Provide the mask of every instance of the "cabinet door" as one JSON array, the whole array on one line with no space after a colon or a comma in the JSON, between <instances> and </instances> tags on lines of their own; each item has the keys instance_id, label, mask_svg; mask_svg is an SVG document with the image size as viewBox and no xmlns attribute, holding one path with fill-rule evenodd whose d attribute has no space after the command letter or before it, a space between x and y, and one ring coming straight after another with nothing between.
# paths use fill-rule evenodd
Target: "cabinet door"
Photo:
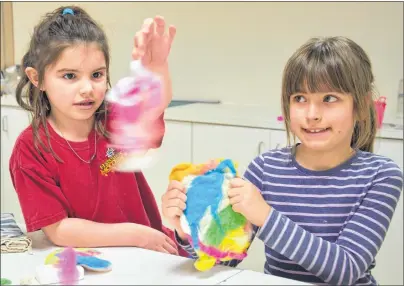
<instances>
[{"instance_id":1,"label":"cabinet door","mask_svg":"<svg viewBox=\"0 0 404 286\"><path fill-rule=\"evenodd\" d=\"M166 130L162 145L159 154L158 162L150 168L143 171L143 172L154 195L160 211L161 209L161 198L167 188L169 180L168 179L171 169L177 164L185 162L191 162L191 123L185 122L166 121Z\"/></svg>"},{"instance_id":2,"label":"cabinet door","mask_svg":"<svg viewBox=\"0 0 404 286\"><path fill-rule=\"evenodd\" d=\"M269 130L243 127L226 126L222 125L198 124L193 124L193 163L203 163L209 160L219 158L228 158L237 161L239 173L242 175L251 161L260 154L268 150L270 146L270 135Z\"/></svg>"},{"instance_id":3,"label":"cabinet door","mask_svg":"<svg viewBox=\"0 0 404 286\"><path fill-rule=\"evenodd\" d=\"M394 139L376 138L374 146L374 153L385 156L393 160L397 163L401 170L403 170L403 139L399 140L400 139Z\"/></svg>"},{"instance_id":4,"label":"cabinet door","mask_svg":"<svg viewBox=\"0 0 404 286\"><path fill-rule=\"evenodd\" d=\"M250 162L258 155L266 151L270 148L270 131L266 129L260 129L228 126L201 124L193 124L193 163L203 163L211 159L220 158L228 158L237 162L239 166L238 170L241 176ZM248 256L240 263L239 268L263 272L265 260L264 249L264 245L261 240L255 239L248 252Z\"/></svg>"},{"instance_id":5,"label":"cabinet door","mask_svg":"<svg viewBox=\"0 0 404 286\"><path fill-rule=\"evenodd\" d=\"M14 214L17 222L24 223L17 195L14 189L9 172L9 161L16 139L20 134L30 123L29 113L19 108L14 107L2 106L1 109L1 151L2 183L1 187L2 201L2 212L10 212Z\"/></svg>"},{"instance_id":6,"label":"cabinet door","mask_svg":"<svg viewBox=\"0 0 404 286\"><path fill-rule=\"evenodd\" d=\"M376 266L373 273L378 281L381 285L403 285L403 206L403 196L402 194L398 203L385 239L376 257ZM375 144L374 153L385 156L395 161L399 166L402 171L403 169L403 140L386 139L382 138L377 138Z\"/></svg>"},{"instance_id":7,"label":"cabinet door","mask_svg":"<svg viewBox=\"0 0 404 286\"><path fill-rule=\"evenodd\" d=\"M287 141L287 134L285 130L272 130L271 128L270 133L270 149L281 149L288 146ZM300 141L296 136L295 140L291 135L291 145L293 145L300 142Z\"/></svg>"},{"instance_id":8,"label":"cabinet door","mask_svg":"<svg viewBox=\"0 0 404 286\"><path fill-rule=\"evenodd\" d=\"M287 140L286 131L280 130L270 130L270 149L279 149L283 148L287 146Z\"/></svg>"}]
</instances>

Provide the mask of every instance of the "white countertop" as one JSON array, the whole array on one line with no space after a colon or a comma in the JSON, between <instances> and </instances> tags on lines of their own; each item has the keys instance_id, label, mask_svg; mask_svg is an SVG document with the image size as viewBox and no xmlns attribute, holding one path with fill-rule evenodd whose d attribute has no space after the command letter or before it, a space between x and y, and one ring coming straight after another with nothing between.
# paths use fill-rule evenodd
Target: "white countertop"
<instances>
[{"instance_id":1,"label":"white countertop","mask_svg":"<svg viewBox=\"0 0 404 286\"><path fill-rule=\"evenodd\" d=\"M150 285L214 285L218 284L259 285L265 284L280 285L310 285L301 282L256 272L222 266L219 265L206 272L200 272L195 269L193 265L194 261L186 258L138 248L132 247L111 247L109 248L97 248L103 254L99 257L108 260L112 263L112 271L104 273L85 272L84 279L79 281L78 285L133 285L137 284ZM31 254L27 252L14 254L1 254L1 276L12 281L13 285L18 285L22 279L26 279L34 276L36 267L43 264L47 255L56 249L46 238L42 231L28 235L33 239L33 250ZM238 280L238 275L243 273Z\"/></svg>"},{"instance_id":2,"label":"white countertop","mask_svg":"<svg viewBox=\"0 0 404 286\"><path fill-rule=\"evenodd\" d=\"M237 126L268 129L285 130L283 122L277 121L277 116L281 115L281 113L275 115L268 112L268 107L264 106L248 105L220 104L214 104L197 103L181 106L171 107L166 110L165 116L165 120L178 121L200 123ZM384 124L383 128L378 132L377 137L382 138L399 139L403 140L403 129L395 129L388 124Z\"/></svg>"},{"instance_id":3,"label":"white countertop","mask_svg":"<svg viewBox=\"0 0 404 286\"><path fill-rule=\"evenodd\" d=\"M250 105L218 104L195 103L187 105L172 107L166 109L165 116L165 120L181 121L185 121L199 123L204 123L226 125L240 126L256 128L273 129L284 130L284 126L283 122L277 122L277 116L281 115L281 113L277 115L270 115L267 107L262 106Z\"/></svg>"},{"instance_id":4,"label":"white countertop","mask_svg":"<svg viewBox=\"0 0 404 286\"><path fill-rule=\"evenodd\" d=\"M19 107L19 106L16 100L15 96L5 94L7 95L3 95L0 97L1 99L1 106L8 106L15 107Z\"/></svg>"}]
</instances>

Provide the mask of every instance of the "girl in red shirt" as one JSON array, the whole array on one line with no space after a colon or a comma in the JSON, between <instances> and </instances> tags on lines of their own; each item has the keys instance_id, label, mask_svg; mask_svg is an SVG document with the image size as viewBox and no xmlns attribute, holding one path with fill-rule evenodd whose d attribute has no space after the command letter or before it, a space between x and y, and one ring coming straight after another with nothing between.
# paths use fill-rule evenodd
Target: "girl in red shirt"
<instances>
[{"instance_id":1,"label":"girl in red shirt","mask_svg":"<svg viewBox=\"0 0 404 286\"><path fill-rule=\"evenodd\" d=\"M45 16L35 28L28 51L23 57L22 66L24 74L16 90L17 101L25 109L33 113L32 125L22 132L16 142L10 161L10 171L13 183L19 199L28 232L42 229L49 239L56 245L79 247L134 246L178 255L178 247L173 241L173 232L163 226L155 199L142 173L120 173L112 171L116 158L122 155L119 151L107 147L108 133L106 122L108 111L104 98L109 85L109 49L105 33L84 10L76 6L59 8ZM147 19L135 37L135 43L132 55L133 59L141 59L145 66L162 77L164 86L164 105L161 109L160 138L156 138L157 146L161 144L164 131L163 114L172 97L167 59L176 29L171 25L166 33L164 19L158 16L153 19Z\"/></svg>"}]
</instances>

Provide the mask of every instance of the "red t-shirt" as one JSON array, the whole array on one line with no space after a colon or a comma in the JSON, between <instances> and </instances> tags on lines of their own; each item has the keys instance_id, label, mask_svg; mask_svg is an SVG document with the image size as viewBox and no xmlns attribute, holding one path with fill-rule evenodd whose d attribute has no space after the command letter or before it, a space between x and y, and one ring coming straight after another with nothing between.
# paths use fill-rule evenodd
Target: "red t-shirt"
<instances>
[{"instance_id":1,"label":"red t-shirt","mask_svg":"<svg viewBox=\"0 0 404 286\"><path fill-rule=\"evenodd\" d=\"M107 139L97 134L96 158L89 164L81 161L75 154L70 147L84 160L88 160L95 152L95 130L90 133L86 142L69 142L70 145L52 129L51 125L47 124L49 129L51 145L54 151L64 163L58 162L51 153L42 151L41 155L34 147L33 132L31 126L24 130L17 139L10 160L10 174L19 199L28 232L35 231L68 217L80 218L103 223L114 223L131 222L148 226L165 233L174 240L174 233L163 226L160 214L153 194L143 174L139 172L135 173L122 173L110 171L111 167L120 153L113 149L107 147ZM43 142L47 142L43 129L41 129L41 135Z\"/></svg>"}]
</instances>

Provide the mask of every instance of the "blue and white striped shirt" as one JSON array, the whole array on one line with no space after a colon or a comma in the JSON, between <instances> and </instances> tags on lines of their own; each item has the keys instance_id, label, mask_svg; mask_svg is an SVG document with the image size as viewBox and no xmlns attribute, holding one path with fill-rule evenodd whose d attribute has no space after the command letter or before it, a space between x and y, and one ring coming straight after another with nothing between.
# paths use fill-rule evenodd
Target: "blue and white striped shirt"
<instances>
[{"instance_id":1,"label":"blue and white striped shirt","mask_svg":"<svg viewBox=\"0 0 404 286\"><path fill-rule=\"evenodd\" d=\"M272 209L264 225L260 228L255 228L255 236L264 242L266 258L264 269L266 273L315 284L372 285L378 284L369 271L375 266L375 257L383 242L402 190L403 182L403 173L392 160L372 153L357 151L355 155L339 166L325 171L314 171L306 169L297 163L292 153L292 148L268 151L253 160L248 167L244 177L258 188ZM195 253L189 244L178 241L195 259ZM235 267L240 261L231 261L223 264Z\"/></svg>"}]
</instances>

